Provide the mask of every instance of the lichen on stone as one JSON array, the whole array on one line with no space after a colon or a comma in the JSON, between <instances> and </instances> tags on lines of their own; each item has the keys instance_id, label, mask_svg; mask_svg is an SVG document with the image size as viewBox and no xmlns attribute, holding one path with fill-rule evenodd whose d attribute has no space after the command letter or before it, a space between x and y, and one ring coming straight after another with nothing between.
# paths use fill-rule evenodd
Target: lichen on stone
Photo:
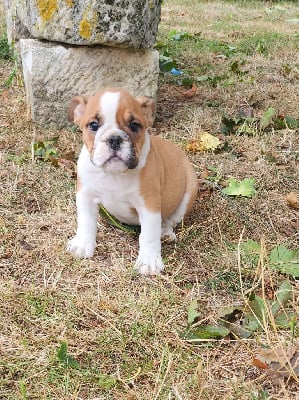
<instances>
[{"instance_id":1,"label":"lichen on stone","mask_svg":"<svg viewBox=\"0 0 299 400\"><path fill-rule=\"evenodd\" d=\"M52 17L55 12L57 12L58 8L57 4L57 0L37 0L37 6L39 13L41 17L44 21L49 21Z\"/></svg>"},{"instance_id":2,"label":"lichen on stone","mask_svg":"<svg viewBox=\"0 0 299 400\"><path fill-rule=\"evenodd\" d=\"M73 0L65 0L65 4L66 3L69 8L70 6L70 8L74 6Z\"/></svg>"},{"instance_id":3,"label":"lichen on stone","mask_svg":"<svg viewBox=\"0 0 299 400\"><path fill-rule=\"evenodd\" d=\"M92 31L90 22L86 19L84 18L80 21L79 28L79 33L82 38L88 39L91 37Z\"/></svg>"}]
</instances>

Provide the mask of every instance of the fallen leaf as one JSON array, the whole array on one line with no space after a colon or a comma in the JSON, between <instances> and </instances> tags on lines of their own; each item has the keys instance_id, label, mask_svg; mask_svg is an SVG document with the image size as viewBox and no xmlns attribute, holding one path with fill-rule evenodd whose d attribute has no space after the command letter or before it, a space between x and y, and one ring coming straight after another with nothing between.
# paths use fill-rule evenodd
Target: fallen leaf
<instances>
[{"instance_id":1,"label":"fallen leaf","mask_svg":"<svg viewBox=\"0 0 299 400\"><path fill-rule=\"evenodd\" d=\"M205 132L200 137L204 150L215 150L221 143L221 142L217 137Z\"/></svg>"},{"instance_id":2,"label":"fallen leaf","mask_svg":"<svg viewBox=\"0 0 299 400\"><path fill-rule=\"evenodd\" d=\"M221 142L217 137L210 134L206 132L204 132L198 137L191 140L186 146L186 150L195 153L199 151L210 151L208 150L214 151L221 143Z\"/></svg>"},{"instance_id":3,"label":"fallen leaf","mask_svg":"<svg viewBox=\"0 0 299 400\"><path fill-rule=\"evenodd\" d=\"M222 192L227 195L232 196L239 196L252 198L256 191L254 187L255 179L253 178L247 178L242 181L238 182L236 179L232 178L228 180L228 187L222 189Z\"/></svg>"},{"instance_id":4,"label":"fallen leaf","mask_svg":"<svg viewBox=\"0 0 299 400\"><path fill-rule=\"evenodd\" d=\"M190 98L194 97L197 93L198 89L196 85L193 84L191 89L190 89L182 94L185 98Z\"/></svg>"},{"instance_id":5,"label":"fallen leaf","mask_svg":"<svg viewBox=\"0 0 299 400\"><path fill-rule=\"evenodd\" d=\"M233 335L240 338L248 338L254 333L246 329L242 326L243 322L242 318L244 312L241 307L230 306L226 306L219 309L217 313L218 314L219 322L225 327L230 330Z\"/></svg>"},{"instance_id":6,"label":"fallen leaf","mask_svg":"<svg viewBox=\"0 0 299 400\"><path fill-rule=\"evenodd\" d=\"M210 173L208 169L207 168L203 168L205 169L200 173L200 176L199 174L200 179L204 180L208 178L210 175Z\"/></svg>"},{"instance_id":7,"label":"fallen leaf","mask_svg":"<svg viewBox=\"0 0 299 400\"><path fill-rule=\"evenodd\" d=\"M63 168L75 168L75 164L74 161L67 159L63 158L59 158L58 160L57 158L58 163L58 167L59 166Z\"/></svg>"},{"instance_id":8,"label":"fallen leaf","mask_svg":"<svg viewBox=\"0 0 299 400\"><path fill-rule=\"evenodd\" d=\"M258 368L265 369L269 376L275 380L284 377L299 377L299 351L294 347L292 346L288 348L270 349L260 349L257 354L253 359L253 365L257 366Z\"/></svg>"},{"instance_id":9,"label":"fallen leaf","mask_svg":"<svg viewBox=\"0 0 299 400\"><path fill-rule=\"evenodd\" d=\"M188 331L182 334L181 335L182 339L193 342L197 342L204 341L212 339L221 339L229 335L230 331L230 330L226 328L221 326L211 325L202 325Z\"/></svg>"},{"instance_id":10,"label":"fallen leaf","mask_svg":"<svg viewBox=\"0 0 299 400\"><path fill-rule=\"evenodd\" d=\"M299 209L299 196L298 194L294 192L291 192L286 196L286 200L289 206L294 209Z\"/></svg>"},{"instance_id":11,"label":"fallen leaf","mask_svg":"<svg viewBox=\"0 0 299 400\"><path fill-rule=\"evenodd\" d=\"M7 100L8 102L9 96L9 91L7 90L3 90L1 94L2 101L6 102Z\"/></svg>"}]
</instances>

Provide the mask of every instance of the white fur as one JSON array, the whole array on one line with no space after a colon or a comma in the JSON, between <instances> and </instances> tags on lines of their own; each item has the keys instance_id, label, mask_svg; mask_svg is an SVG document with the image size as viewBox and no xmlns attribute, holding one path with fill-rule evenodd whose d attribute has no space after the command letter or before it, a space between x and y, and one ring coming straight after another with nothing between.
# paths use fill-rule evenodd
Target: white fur
<instances>
[{"instance_id":1,"label":"white fur","mask_svg":"<svg viewBox=\"0 0 299 400\"><path fill-rule=\"evenodd\" d=\"M76 197L77 213L77 230L76 235L72 239L68 241L67 247L69 252L70 252L77 257L81 257L85 258L92 257L93 255L96 244L97 218L98 212L98 205L94 201L93 196L89 193L82 190L77 193Z\"/></svg>"},{"instance_id":2,"label":"white fur","mask_svg":"<svg viewBox=\"0 0 299 400\"><path fill-rule=\"evenodd\" d=\"M106 91L100 99L100 104L101 114L104 116L105 120L105 125L116 127L116 116L119 102L120 94L119 92L112 92Z\"/></svg>"},{"instance_id":3,"label":"white fur","mask_svg":"<svg viewBox=\"0 0 299 400\"><path fill-rule=\"evenodd\" d=\"M157 212L156 213L148 211L144 206L139 212L140 221L141 225L141 233L139 237L139 254L135 265L141 274L146 275L154 275L159 274L163 270L164 266L161 255L161 243L160 239L161 233L161 214Z\"/></svg>"}]
</instances>

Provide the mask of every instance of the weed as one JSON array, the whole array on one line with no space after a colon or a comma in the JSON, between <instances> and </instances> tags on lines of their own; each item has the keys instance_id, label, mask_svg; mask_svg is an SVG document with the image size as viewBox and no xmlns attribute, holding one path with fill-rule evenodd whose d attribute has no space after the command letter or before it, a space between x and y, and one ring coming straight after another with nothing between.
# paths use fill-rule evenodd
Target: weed
<instances>
[{"instance_id":1,"label":"weed","mask_svg":"<svg viewBox=\"0 0 299 400\"><path fill-rule=\"evenodd\" d=\"M7 38L7 36L2 36L0 39L0 59L5 60L10 60L11 58L11 53Z\"/></svg>"}]
</instances>

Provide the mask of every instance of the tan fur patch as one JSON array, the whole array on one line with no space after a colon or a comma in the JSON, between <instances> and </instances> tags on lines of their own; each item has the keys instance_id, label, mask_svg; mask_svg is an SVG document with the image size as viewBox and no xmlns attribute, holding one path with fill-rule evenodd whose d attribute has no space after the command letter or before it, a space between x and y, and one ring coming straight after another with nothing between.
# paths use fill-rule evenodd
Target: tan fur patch
<instances>
[{"instance_id":1,"label":"tan fur patch","mask_svg":"<svg viewBox=\"0 0 299 400\"><path fill-rule=\"evenodd\" d=\"M120 89L121 93L116 117L117 123L120 129L127 133L131 141L134 145L134 147L137 157L139 158L141 150L143 146L145 137L144 135L147 124L140 105L135 98L130 95L127 92ZM131 131L129 126L131 121L135 121L139 123L141 127L140 131L136 133Z\"/></svg>"},{"instance_id":2,"label":"tan fur patch","mask_svg":"<svg viewBox=\"0 0 299 400\"><path fill-rule=\"evenodd\" d=\"M161 138L156 136L150 136L151 142L151 149L149 153L146 166L142 169L141 174L140 190L146 206L150 210L156 212L161 210L163 220L168 217L174 212L181 202L185 193L190 193L190 198L188 208L190 210L195 200L197 189L197 181L196 176L183 151L179 149L176 145Z\"/></svg>"}]
</instances>

